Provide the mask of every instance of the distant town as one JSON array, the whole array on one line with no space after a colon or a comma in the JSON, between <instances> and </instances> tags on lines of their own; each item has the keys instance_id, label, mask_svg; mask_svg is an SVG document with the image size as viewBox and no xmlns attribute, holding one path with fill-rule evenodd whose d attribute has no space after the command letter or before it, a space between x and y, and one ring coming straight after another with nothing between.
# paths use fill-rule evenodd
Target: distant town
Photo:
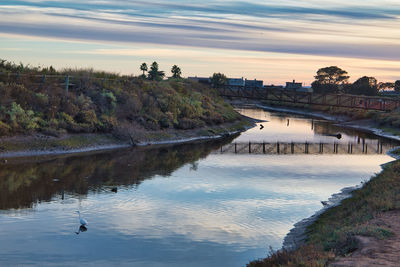
<instances>
[{"instance_id":1,"label":"distant town","mask_svg":"<svg viewBox=\"0 0 400 267\"><path fill-rule=\"evenodd\" d=\"M303 83L299 82L297 82L294 80L291 82L286 82L286 86L285 87L280 85L279 86L275 85L264 85L264 81L255 79L254 80L248 79L241 77L243 78L227 78L226 83L227 86L236 87L254 88L277 89L282 89L299 92L313 92L313 89L310 87L303 87ZM211 78L205 77L188 77L189 80L195 81L204 84L211 85L212 81L211 82Z\"/></svg>"}]
</instances>

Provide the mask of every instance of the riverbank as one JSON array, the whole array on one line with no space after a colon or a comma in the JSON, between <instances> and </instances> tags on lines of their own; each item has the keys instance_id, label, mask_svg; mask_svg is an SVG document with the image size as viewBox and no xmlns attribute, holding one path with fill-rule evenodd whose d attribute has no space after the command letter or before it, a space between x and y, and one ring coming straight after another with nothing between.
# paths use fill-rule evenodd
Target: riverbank
<instances>
[{"instance_id":1,"label":"riverbank","mask_svg":"<svg viewBox=\"0 0 400 267\"><path fill-rule=\"evenodd\" d=\"M4 159L15 157L23 157L53 155L72 154L105 150L121 149L136 146L174 144L192 142L202 140L218 139L226 136L235 134L245 130L253 126L255 122L243 116L242 119L232 123L226 123L216 126L205 127L189 130L177 130L173 129L169 130L143 132L134 140L123 138L118 138L111 134L67 134L60 136L52 136L40 134L25 136L17 136L0 138L0 158Z\"/></svg>"},{"instance_id":2,"label":"riverbank","mask_svg":"<svg viewBox=\"0 0 400 267\"><path fill-rule=\"evenodd\" d=\"M231 104L236 107L253 107L262 109L268 111L276 112L280 112L299 115L332 121L336 123L334 124L341 127L351 128L367 132L372 133L378 136L400 141L400 131L398 128L380 124L374 119L363 117L358 116L358 119L344 114L341 111L336 114L334 112L328 113L323 111L310 109L308 108L302 109L298 107L293 107L285 106L281 107L275 106L270 106L260 101L255 101L247 100L246 102L240 101L230 101Z\"/></svg>"},{"instance_id":3,"label":"riverbank","mask_svg":"<svg viewBox=\"0 0 400 267\"><path fill-rule=\"evenodd\" d=\"M397 266L399 261L398 246L400 242L400 192L400 160L384 165L383 171L364 184L363 187L351 192L351 197L341 200L339 205L325 209L308 220L313 222L307 226L303 242L292 249L286 248L271 254L268 258L252 262L247 266L359 266Z\"/></svg>"},{"instance_id":4,"label":"riverbank","mask_svg":"<svg viewBox=\"0 0 400 267\"><path fill-rule=\"evenodd\" d=\"M396 249L400 243L400 201L400 183L397 179L400 175L400 160L385 164L381 173L372 178L361 186L343 189L341 193L332 196L325 207L314 215L296 224L294 229L286 236L282 250L270 254L267 258L249 263L248 266L370 266L378 264L385 266L395 266L399 262L398 249ZM355 120L349 116L328 114L318 111L296 109L285 107L273 107L264 105L260 103L252 104L256 107L266 110L311 116L334 121L340 126L367 131L383 137L400 140L399 136L383 129L373 119L365 119ZM400 159L395 151L391 151L390 156Z\"/></svg>"}]
</instances>

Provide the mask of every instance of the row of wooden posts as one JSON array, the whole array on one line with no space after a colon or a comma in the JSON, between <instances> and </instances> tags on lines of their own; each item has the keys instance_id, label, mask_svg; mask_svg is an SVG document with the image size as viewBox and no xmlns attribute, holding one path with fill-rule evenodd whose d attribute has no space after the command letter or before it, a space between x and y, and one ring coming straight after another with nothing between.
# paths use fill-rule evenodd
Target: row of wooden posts
<instances>
[{"instance_id":1,"label":"row of wooden posts","mask_svg":"<svg viewBox=\"0 0 400 267\"><path fill-rule=\"evenodd\" d=\"M378 155L383 153L383 144L380 142L378 142L376 151ZM333 144L319 143L319 153L324 153L324 147L325 147ZM276 153L279 154L281 153L281 145L286 143L275 142L276 149ZM363 141L362 148L362 153L367 154L368 152L368 144L364 142ZM260 143L255 143L249 142L248 145L248 153L251 154L253 153L252 146L253 144L258 145L260 145ZM333 145L333 153L338 153L339 151L339 143L334 142ZM309 154L309 149L310 143L306 142L304 144L304 154ZM353 143L348 143L347 148L347 153L352 154L353 152ZM295 147L295 143L291 141L290 146L290 150L291 154L294 154ZM262 149L264 154L266 154L266 145L270 145L272 143L267 143L263 142L262 145ZM238 144L234 142L234 153L237 154L238 152ZM220 152L223 153L223 147L222 147L221 145Z\"/></svg>"}]
</instances>

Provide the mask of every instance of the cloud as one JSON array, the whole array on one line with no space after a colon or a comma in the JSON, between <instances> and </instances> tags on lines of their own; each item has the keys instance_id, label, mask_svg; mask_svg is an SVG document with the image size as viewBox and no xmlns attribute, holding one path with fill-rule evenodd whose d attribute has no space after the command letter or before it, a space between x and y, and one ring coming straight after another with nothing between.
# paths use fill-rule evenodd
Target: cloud
<instances>
[{"instance_id":1,"label":"cloud","mask_svg":"<svg viewBox=\"0 0 400 267\"><path fill-rule=\"evenodd\" d=\"M28 36L35 36L68 40L82 40L100 43L107 42L130 44L136 43L236 50L347 57L396 60L400 59L398 48L400 38L397 31L399 27L400 5L393 1L385 1L386 5L380 5L378 1L372 0L362 6L360 1L353 1L352 5L342 0L326 2L322 8L319 1L311 0L306 3L291 1L272 1L262 4L256 1L223 1L197 0L188 2L167 0L154 2L140 1L96 1L92 0L80 1L49 0L13 1L5 0L0 6L0 33L10 33ZM391 4L390 10L386 7Z\"/></svg>"}]
</instances>

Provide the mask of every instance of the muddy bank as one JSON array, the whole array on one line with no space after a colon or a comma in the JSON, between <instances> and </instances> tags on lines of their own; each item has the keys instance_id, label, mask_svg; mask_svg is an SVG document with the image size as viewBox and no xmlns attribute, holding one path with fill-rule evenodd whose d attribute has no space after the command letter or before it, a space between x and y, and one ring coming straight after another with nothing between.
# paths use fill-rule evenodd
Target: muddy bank
<instances>
[{"instance_id":1,"label":"muddy bank","mask_svg":"<svg viewBox=\"0 0 400 267\"><path fill-rule=\"evenodd\" d=\"M190 130L175 130L159 132L151 132L141 133L145 137L137 139L134 143L130 140L118 138L110 134L67 134L57 137L38 134L27 136L17 136L0 138L0 158L25 157L36 156L57 155L83 153L88 152L128 148L134 146L161 145L175 144L192 142L206 140L218 139L244 131L254 126L256 122L244 117L243 119L234 123L225 124L217 126Z\"/></svg>"}]
</instances>

